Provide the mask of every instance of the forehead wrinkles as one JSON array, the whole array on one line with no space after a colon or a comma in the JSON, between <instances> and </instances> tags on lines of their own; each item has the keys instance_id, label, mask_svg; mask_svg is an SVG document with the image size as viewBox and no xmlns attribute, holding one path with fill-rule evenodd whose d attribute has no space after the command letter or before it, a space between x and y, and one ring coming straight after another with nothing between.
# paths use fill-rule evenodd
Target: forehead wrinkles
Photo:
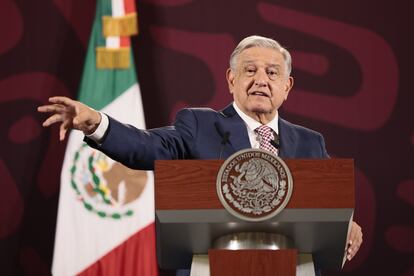
<instances>
[{"instance_id":1,"label":"forehead wrinkles","mask_svg":"<svg viewBox=\"0 0 414 276\"><path fill-rule=\"evenodd\" d=\"M245 60L247 61L242 61L240 65L244 67L247 66L252 65L257 66L257 65L261 66L263 62L255 60ZM268 62L264 63L264 65L266 68L272 67L279 68L282 66L278 63L269 63Z\"/></svg>"}]
</instances>

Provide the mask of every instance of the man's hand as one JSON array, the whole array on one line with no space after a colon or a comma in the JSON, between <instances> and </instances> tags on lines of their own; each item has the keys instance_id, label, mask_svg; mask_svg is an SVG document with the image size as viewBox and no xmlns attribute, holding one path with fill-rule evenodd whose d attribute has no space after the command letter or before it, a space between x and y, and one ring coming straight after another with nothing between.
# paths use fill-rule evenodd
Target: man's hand
<instances>
[{"instance_id":1,"label":"man's hand","mask_svg":"<svg viewBox=\"0 0 414 276\"><path fill-rule=\"evenodd\" d=\"M359 249L361 245L363 240L363 236L361 228L358 224L353 221L352 222L350 233L348 238L346 252L348 261L352 259L355 255Z\"/></svg>"},{"instance_id":2,"label":"man's hand","mask_svg":"<svg viewBox=\"0 0 414 276\"><path fill-rule=\"evenodd\" d=\"M60 123L60 128L59 137L60 141L64 140L67 130L72 129L81 130L85 135L92 134L97 128L101 121L101 117L100 113L78 101L71 100L70 98L58 96L49 98L50 105L39 106L37 110L43 113L52 113L42 124L45 128L56 123Z\"/></svg>"}]
</instances>

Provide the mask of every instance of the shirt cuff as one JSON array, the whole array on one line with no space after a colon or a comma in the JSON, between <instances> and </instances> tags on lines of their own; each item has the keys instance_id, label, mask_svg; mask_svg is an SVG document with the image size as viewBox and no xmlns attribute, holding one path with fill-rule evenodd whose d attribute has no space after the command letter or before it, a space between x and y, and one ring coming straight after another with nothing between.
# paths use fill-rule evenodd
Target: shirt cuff
<instances>
[{"instance_id":1,"label":"shirt cuff","mask_svg":"<svg viewBox=\"0 0 414 276\"><path fill-rule=\"evenodd\" d=\"M92 134L86 135L89 138L94 141L98 143L102 140L108 128L109 124L109 120L107 115L101 112L100 111L101 117L101 121L96 130Z\"/></svg>"}]
</instances>

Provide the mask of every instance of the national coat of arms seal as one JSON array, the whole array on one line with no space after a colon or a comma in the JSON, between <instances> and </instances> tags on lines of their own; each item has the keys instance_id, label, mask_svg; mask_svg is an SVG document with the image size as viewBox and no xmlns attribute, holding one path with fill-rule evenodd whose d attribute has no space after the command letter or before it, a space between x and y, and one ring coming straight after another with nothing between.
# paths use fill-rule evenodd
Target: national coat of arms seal
<instances>
[{"instance_id":1,"label":"national coat of arms seal","mask_svg":"<svg viewBox=\"0 0 414 276\"><path fill-rule=\"evenodd\" d=\"M267 151L256 149L246 149L235 153L226 160L221 167L217 176L217 191L219 198L225 209L238 218L249 221L263 221L275 216L282 211L290 199L293 188L293 183L290 171L286 164L277 156Z\"/></svg>"},{"instance_id":2,"label":"national coat of arms seal","mask_svg":"<svg viewBox=\"0 0 414 276\"><path fill-rule=\"evenodd\" d=\"M135 212L131 206L141 195L146 185L148 177L146 171L132 170L119 163L114 161L102 153L87 146L87 144L82 144L74 154L72 164L70 167L70 179L71 185L76 194L78 199L88 211L95 213L100 217L104 218L119 219L132 216Z\"/></svg>"}]
</instances>

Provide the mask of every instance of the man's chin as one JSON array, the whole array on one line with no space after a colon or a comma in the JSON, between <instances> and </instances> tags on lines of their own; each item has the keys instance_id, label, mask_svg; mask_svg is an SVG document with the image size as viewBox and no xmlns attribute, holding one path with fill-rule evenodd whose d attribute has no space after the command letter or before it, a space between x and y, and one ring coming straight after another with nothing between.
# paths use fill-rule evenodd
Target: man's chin
<instances>
[{"instance_id":1,"label":"man's chin","mask_svg":"<svg viewBox=\"0 0 414 276\"><path fill-rule=\"evenodd\" d=\"M268 107L261 106L257 106L252 108L251 107L250 111L257 114L265 114L272 113L272 109Z\"/></svg>"}]
</instances>

